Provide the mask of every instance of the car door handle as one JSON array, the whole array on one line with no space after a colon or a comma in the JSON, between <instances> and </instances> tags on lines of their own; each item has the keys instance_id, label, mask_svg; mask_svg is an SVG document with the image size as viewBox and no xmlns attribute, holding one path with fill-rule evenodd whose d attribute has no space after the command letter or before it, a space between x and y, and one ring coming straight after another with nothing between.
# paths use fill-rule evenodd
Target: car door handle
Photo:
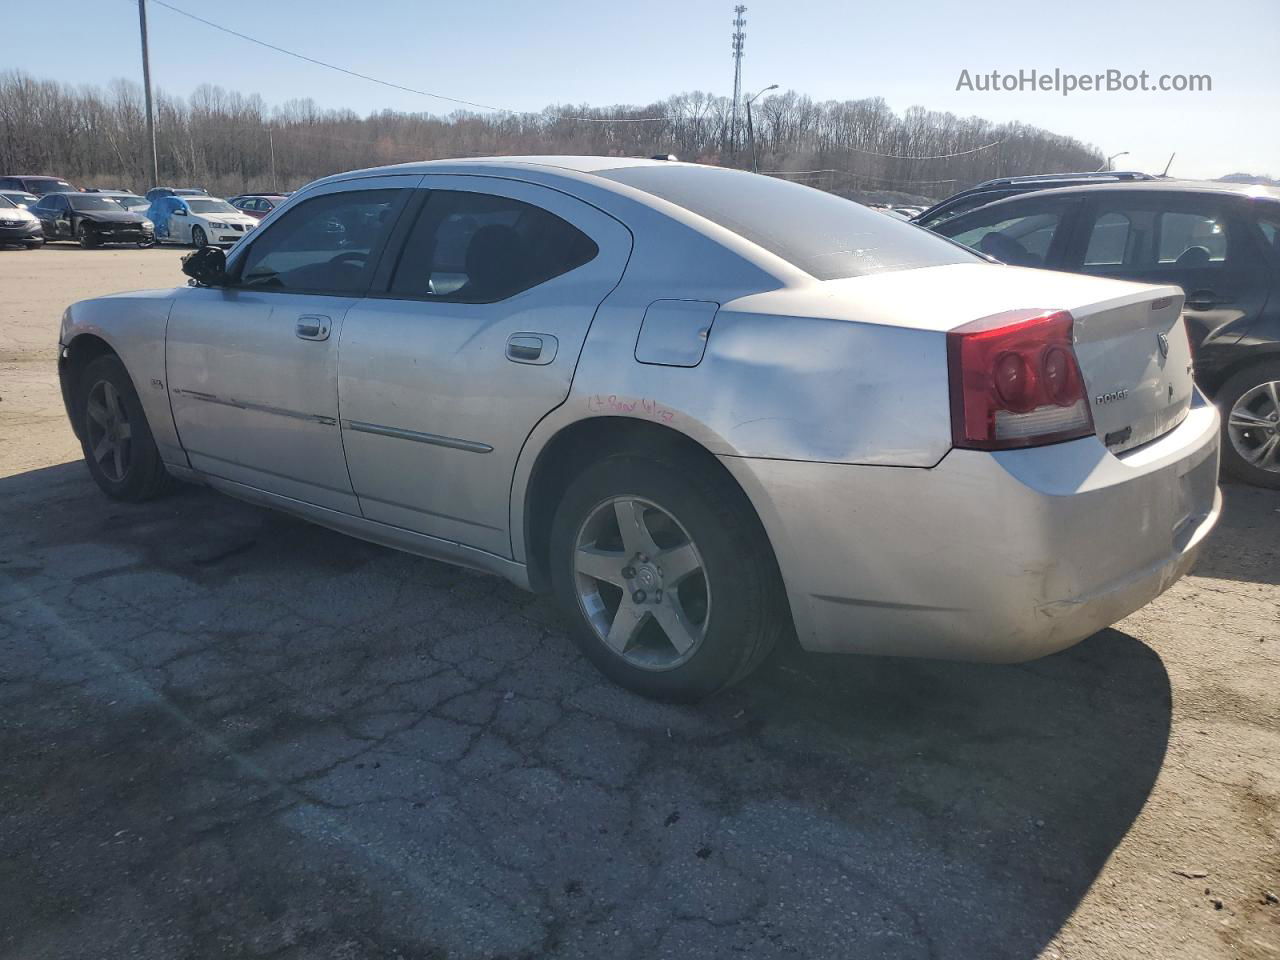
<instances>
[{"instance_id":1,"label":"car door handle","mask_svg":"<svg viewBox=\"0 0 1280 960\"><path fill-rule=\"evenodd\" d=\"M536 365L546 365L554 360L558 347L558 342L555 337L547 334L519 333L510 336L507 341L506 352L508 359L514 362Z\"/></svg>"},{"instance_id":2,"label":"car door handle","mask_svg":"<svg viewBox=\"0 0 1280 960\"><path fill-rule=\"evenodd\" d=\"M1189 308L1195 310L1209 310L1219 305L1221 301L1217 294L1210 290L1198 290L1188 295L1184 301L1184 305Z\"/></svg>"},{"instance_id":3,"label":"car door handle","mask_svg":"<svg viewBox=\"0 0 1280 960\"><path fill-rule=\"evenodd\" d=\"M295 329L296 336L301 339L317 341L326 340L329 336L331 328L330 317L318 315L305 315L298 318Z\"/></svg>"}]
</instances>

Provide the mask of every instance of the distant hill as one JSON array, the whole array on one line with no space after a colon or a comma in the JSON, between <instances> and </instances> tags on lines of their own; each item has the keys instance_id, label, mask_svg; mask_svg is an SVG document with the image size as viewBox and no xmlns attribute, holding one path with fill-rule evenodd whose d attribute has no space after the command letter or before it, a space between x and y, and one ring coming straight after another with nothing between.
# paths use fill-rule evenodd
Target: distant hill
<instances>
[{"instance_id":1,"label":"distant hill","mask_svg":"<svg viewBox=\"0 0 1280 960\"><path fill-rule=\"evenodd\" d=\"M1274 178L1268 176L1243 173L1232 173L1217 179L1223 182L1276 186L1280 187L1280 179Z\"/></svg>"}]
</instances>

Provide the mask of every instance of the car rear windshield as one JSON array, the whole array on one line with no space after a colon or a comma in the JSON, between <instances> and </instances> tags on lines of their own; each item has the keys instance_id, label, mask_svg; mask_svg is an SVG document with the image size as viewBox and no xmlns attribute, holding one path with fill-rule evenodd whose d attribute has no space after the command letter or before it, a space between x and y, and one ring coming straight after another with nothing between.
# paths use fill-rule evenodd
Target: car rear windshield
<instances>
[{"instance_id":1,"label":"car rear windshield","mask_svg":"<svg viewBox=\"0 0 1280 960\"><path fill-rule=\"evenodd\" d=\"M897 270L978 261L974 255L925 230L830 193L772 177L713 167L654 165L601 171L598 175L638 189L685 208L737 234L776 255L819 280L839 279Z\"/></svg>"}]
</instances>

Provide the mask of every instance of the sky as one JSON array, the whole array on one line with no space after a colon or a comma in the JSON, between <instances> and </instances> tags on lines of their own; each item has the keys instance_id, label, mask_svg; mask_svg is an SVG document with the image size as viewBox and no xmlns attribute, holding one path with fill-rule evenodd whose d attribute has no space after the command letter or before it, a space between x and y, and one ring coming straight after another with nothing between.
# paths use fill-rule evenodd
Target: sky
<instances>
[{"instance_id":1,"label":"sky","mask_svg":"<svg viewBox=\"0 0 1280 960\"><path fill-rule=\"evenodd\" d=\"M1049 4L988 0L980 4L934 0L864 3L836 0L754 0L748 4L742 86L750 92L774 83L821 100L881 96L898 112L914 105L1000 121L1021 121L1078 138L1118 157L1114 166L1159 173L1175 151L1172 175L1211 178L1238 171L1280 176L1280 0L1078 0ZM728 95L732 90L732 0L654 0L625 4L610 0L476 0L458 5L412 0L223 0L215 4L167 0L181 9L289 49L407 86L515 110L538 111L550 103L641 104L693 89ZM349 108L361 114L384 109L448 113L456 105L384 87L307 64L194 22L151 2L149 8L153 83L169 93L186 96L201 82L262 96L269 105L309 96L321 106ZM60 25L57 57L43 41L3 44L0 67L80 85L141 78L136 0L41 0L39 22ZM1081 75L1148 72L1152 84L1162 75L1209 75L1210 92L1086 92L957 90L964 70L976 86L979 74L1055 71Z\"/></svg>"}]
</instances>

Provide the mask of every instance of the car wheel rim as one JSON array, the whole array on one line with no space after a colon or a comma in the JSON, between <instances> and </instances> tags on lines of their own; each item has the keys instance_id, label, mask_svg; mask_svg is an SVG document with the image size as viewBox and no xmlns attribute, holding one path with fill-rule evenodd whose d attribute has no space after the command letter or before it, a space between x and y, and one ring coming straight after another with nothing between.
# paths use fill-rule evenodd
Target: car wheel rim
<instances>
[{"instance_id":1,"label":"car wheel rim","mask_svg":"<svg viewBox=\"0 0 1280 960\"><path fill-rule=\"evenodd\" d=\"M1236 453L1250 465L1271 472L1280 472L1280 381L1268 381L1255 386L1243 394L1235 403L1228 416L1228 433Z\"/></svg>"},{"instance_id":2,"label":"car wheel rim","mask_svg":"<svg viewBox=\"0 0 1280 960\"><path fill-rule=\"evenodd\" d=\"M612 498L597 505L577 531L573 561L576 588L580 609L601 642L631 665L654 672L672 669L690 660L701 646L710 622L711 599L702 556L686 529L671 514L650 500L629 496Z\"/></svg>"},{"instance_id":3,"label":"car wheel rim","mask_svg":"<svg viewBox=\"0 0 1280 960\"><path fill-rule=\"evenodd\" d=\"M96 383L89 392L87 404L87 433L91 457L106 477L113 482L121 482L129 472L131 452L131 425L117 388L106 380Z\"/></svg>"}]
</instances>

